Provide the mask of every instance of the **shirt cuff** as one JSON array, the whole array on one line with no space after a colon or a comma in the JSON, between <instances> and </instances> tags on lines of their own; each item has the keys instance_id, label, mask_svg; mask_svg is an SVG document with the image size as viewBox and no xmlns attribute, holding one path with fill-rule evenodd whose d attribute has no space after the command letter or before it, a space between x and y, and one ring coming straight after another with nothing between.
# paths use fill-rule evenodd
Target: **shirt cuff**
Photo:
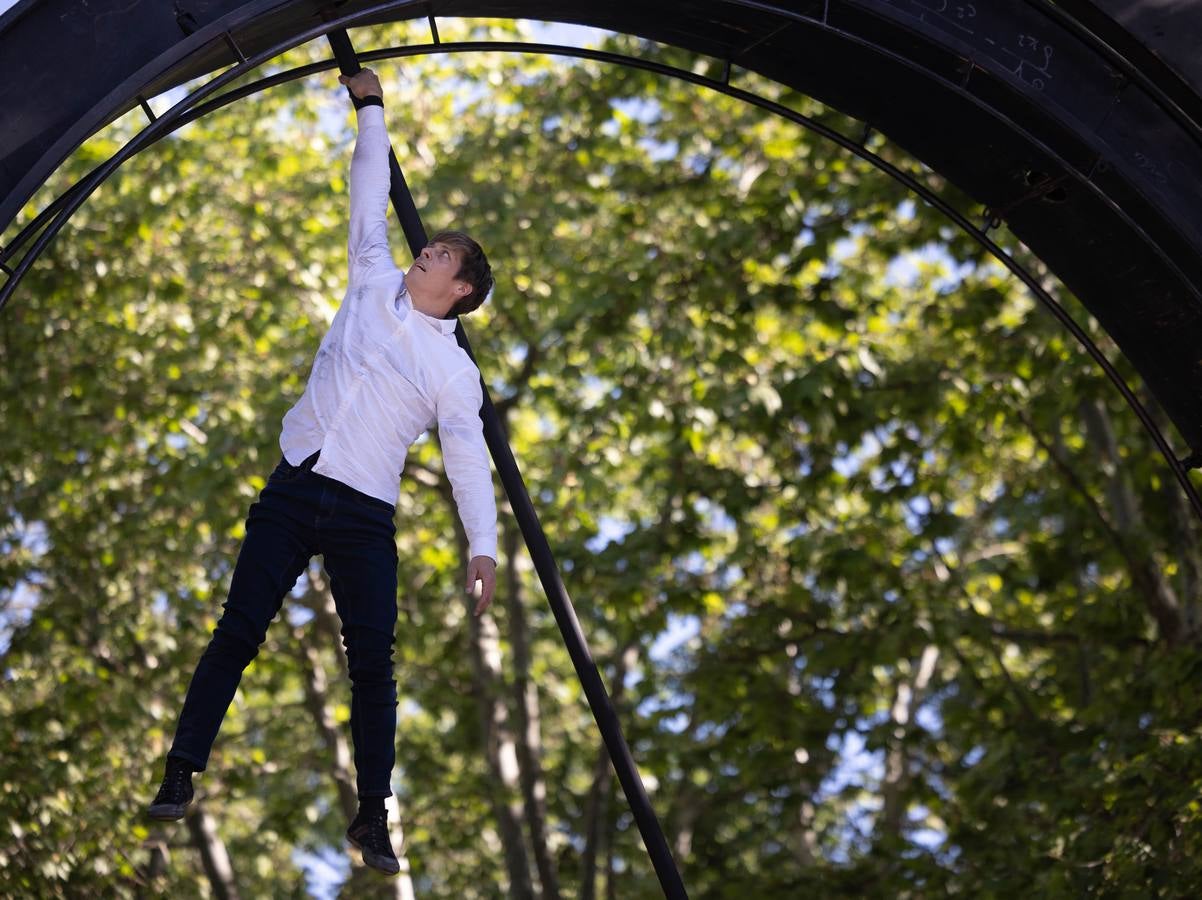
<instances>
[{"instance_id":1,"label":"shirt cuff","mask_svg":"<svg viewBox=\"0 0 1202 900\"><path fill-rule=\"evenodd\" d=\"M487 535L473 539L469 543L469 560L478 556L485 556L491 558L496 565L497 563L497 543L494 535L491 540Z\"/></svg>"}]
</instances>

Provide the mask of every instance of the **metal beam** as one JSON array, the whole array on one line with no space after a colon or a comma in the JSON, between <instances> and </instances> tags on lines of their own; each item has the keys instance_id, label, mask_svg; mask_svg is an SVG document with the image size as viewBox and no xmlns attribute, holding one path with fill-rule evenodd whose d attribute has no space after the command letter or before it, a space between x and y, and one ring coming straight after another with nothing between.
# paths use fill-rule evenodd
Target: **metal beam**
<instances>
[{"instance_id":1,"label":"metal beam","mask_svg":"<svg viewBox=\"0 0 1202 900\"><path fill-rule=\"evenodd\" d=\"M481 411L485 438L535 567L615 769L664 892L672 900L685 900L687 893L620 726L619 720L594 662L545 535L508 442L486 384L481 377L483 404ZM391 173L390 196L409 245L415 257L427 244L427 235L394 153L389 147L389 165ZM351 77L361 69L346 30L339 29L326 34L342 73ZM462 322L457 321L455 335L458 343L475 362ZM346 88L356 109L363 104Z\"/></svg>"}]
</instances>

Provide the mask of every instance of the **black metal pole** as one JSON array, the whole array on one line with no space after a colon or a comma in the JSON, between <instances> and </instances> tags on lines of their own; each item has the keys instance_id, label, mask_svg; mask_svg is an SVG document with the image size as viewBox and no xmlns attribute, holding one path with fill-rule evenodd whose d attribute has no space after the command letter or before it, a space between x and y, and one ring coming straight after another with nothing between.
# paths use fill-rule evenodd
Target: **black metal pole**
<instances>
[{"instance_id":1,"label":"black metal pole","mask_svg":"<svg viewBox=\"0 0 1202 900\"><path fill-rule=\"evenodd\" d=\"M562 582L559 571L488 392L482 378L483 402L481 413L485 438L534 564L618 776L666 897L670 900L687 900L687 893L642 782L613 707ZM427 243L426 232L395 156L390 147L389 158L391 177L390 195L412 253L416 256ZM346 30L339 29L326 34L342 73L351 76L361 70ZM476 361L461 323L457 323L455 335L460 346ZM347 90L357 110L362 104Z\"/></svg>"}]
</instances>

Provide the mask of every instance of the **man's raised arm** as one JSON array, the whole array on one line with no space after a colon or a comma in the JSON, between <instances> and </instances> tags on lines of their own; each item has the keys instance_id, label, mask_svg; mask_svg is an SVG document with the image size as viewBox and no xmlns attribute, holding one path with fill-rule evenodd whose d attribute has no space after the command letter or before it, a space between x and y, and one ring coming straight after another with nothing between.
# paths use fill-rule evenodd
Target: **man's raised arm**
<instances>
[{"instance_id":1,"label":"man's raised arm","mask_svg":"<svg viewBox=\"0 0 1202 900\"><path fill-rule=\"evenodd\" d=\"M390 182L389 157L390 146L384 119L382 92L378 79L371 70L365 68L351 77L340 75L339 79L356 97L365 102L356 111L358 132L350 166L350 219L348 245L348 281L353 284L360 283L385 271L399 271L393 259L388 241L387 222Z\"/></svg>"}]
</instances>

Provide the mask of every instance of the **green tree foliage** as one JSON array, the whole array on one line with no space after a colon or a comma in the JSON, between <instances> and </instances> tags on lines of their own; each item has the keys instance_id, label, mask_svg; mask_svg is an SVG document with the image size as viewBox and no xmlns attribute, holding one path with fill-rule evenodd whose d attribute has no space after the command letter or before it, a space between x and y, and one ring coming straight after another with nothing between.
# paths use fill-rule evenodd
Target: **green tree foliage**
<instances>
[{"instance_id":1,"label":"green tree foliage","mask_svg":"<svg viewBox=\"0 0 1202 900\"><path fill-rule=\"evenodd\" d=\"M461 225L487 246L499 281L493 301L464 321L599 665L615 693L627 736L692 896L1185 896L1199 884L1198 530L1149 439L1085 354L1001 265L875 169L788 122L697 87L625 68L499 53L380 63L390 135L429 229ZM205 821L162 826L143 819L192 669L218 618L250 505L278 456L279 419L302 391L312 356L345 288L346 180L355 120L333 71L259 94L186 127L129 162L70 220L2 315L3 689L0 693L0 895L229 896L303 896L312 853L354 868L346 893L386 889L343 854L349 690L315 559L248 672L198 785ZM397 515L400 563L398 797L410 876L418 896L515 897L524 853L542 848L565 896L657 897L661 894L620 791L601 765L597 731L504 501L499 600L476 630L461 596L462 550L435 439L422 439L411 454ZM136 111L87 142L29 207L29 216L137 133ZM491 762L514 730L527 775L533 753L546 785L546 830L535 828L514 781ZM737 80L851 135L857 125L809 100L739 72ZM966 199L876 135L870 146L959 205ZM525 746L513 687L530 680L542 743ZM692 68L706 62L624 37L610 46ZM443 36L512 37L512 26L445 22ZM405 43L406 25L356 31L359 48ZM285 54L283 68L329 55L316 44ZM205 855L223 846L232 868L224 882ZM504 810L515 810L522 841L505 842ZM670 626L687 637L666 651L657 641ZM1049 274L1011 239L1009 246L1055 288ZM408 260L398 226L393 255Z\"/></svg>"}]
</instances>

